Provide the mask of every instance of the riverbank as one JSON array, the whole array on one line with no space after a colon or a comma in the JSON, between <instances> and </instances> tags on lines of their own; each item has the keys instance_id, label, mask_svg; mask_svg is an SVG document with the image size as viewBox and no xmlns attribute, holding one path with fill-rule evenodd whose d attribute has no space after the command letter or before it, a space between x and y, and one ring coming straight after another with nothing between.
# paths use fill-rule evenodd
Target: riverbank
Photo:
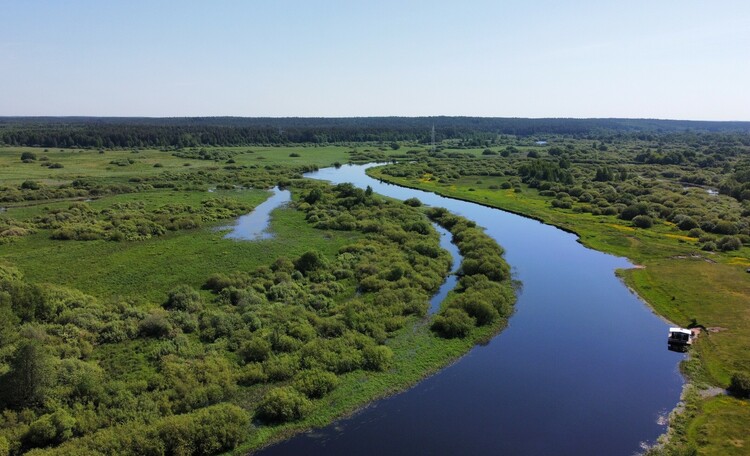
<instances>
[{"instance_id":1,"label":"riverbank","mask_svg":"<svg viewBox=\"0 0 750 456\"><path fill-rule=\"evenodd\" d=\"M526 187L517 192L512 189L500 190L501 178L482 177L481 186L473 181L476 177L466 177L464 182L448 185L430 181L394 177L382 174L376 167L367 171L371 177L404 186L501 209L539 220L577 234L582 244L597 250L625 257L646 268L621 270L619 276L661 316L682 326L697 325L724 327L731 330L708 335L695 346L691 361L683 363L682 370L693 383L726 387L732 371L748 365L750 316L746 312L747 298L750 294L745 276L746 248L733 255L715 254L708 262L706 256L695 257L690 255L697 249L690 238L669 236L667 230L643 230L630 227L614 217L598 217L550 207L549 201ZM680 433L675 445L698 446L708 454L726 454L720 439L698 437L722 429L722 433L740 441L744 438L745 424L750 417L740 401L713 398L703 400L692 408L699 410L686 426L691 432ZM741 420L726 418L739 416Z\"/></svg>"}]
</instances>

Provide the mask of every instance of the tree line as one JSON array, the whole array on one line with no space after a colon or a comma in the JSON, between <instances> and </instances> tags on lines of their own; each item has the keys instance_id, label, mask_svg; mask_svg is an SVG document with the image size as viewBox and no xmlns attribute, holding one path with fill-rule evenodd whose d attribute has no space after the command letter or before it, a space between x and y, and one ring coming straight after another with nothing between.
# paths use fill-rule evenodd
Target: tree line
<instances>
[{"instance_id":1,"label":"tree line","mask_svg":"<svg viewBox=\"0 0 750 456\"><path fill-rule=\"evenodd\" d=\"M0 118L0 144L22 146L100 148L231 146L260 144L371 142L414 141L424 143L431 142L431 131L434 126L437 141L453 139L472 140L480 142L494 139L498 135L532 136L537 135L591 135L631 133L670 134L680 132L750 132L750 122L722 122L633 119L533 119L511 118L459 117L433 117L296 118L250 118L228 117L187 118L8 117Z\"/></svg>"}]
</instances>

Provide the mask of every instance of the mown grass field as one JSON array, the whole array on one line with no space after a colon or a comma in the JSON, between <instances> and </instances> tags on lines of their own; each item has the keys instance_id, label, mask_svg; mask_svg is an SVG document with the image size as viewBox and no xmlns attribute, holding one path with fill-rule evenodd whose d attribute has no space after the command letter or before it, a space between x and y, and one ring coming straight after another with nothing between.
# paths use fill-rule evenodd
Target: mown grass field
<instances>
[{"instance_id":1,"label":"mown grass field","mask_svg":"<svg viewBox=\"0 0 750 456\"><path fill-rule=\"evenodd\" d=\"M465 176L450 184L442 184L430 179L409 179L385 175L375 168L367 171L371 176L391 182L483 204L535 218L578 234L583 244L592 248L628 258L643 268L618 271L618 275L660 315L680 326L700 325L713 330L704 331L693 351L696 360L683 366L689 378L698 385L727 387L732 373L736 371L750 371L750 277L745 271L750 265L750 249L746 247L730 253L709 253L700 251L696 241L666 222L648 229L639 229L613 216L595 216L551 207L549 199L540 196L536 190L522 185L520 194L511 189L489 189L506 181L503 177ZM727 397L694 400L692 406L697 413L683 426L690 431L684 433L689 443L696 445L701 455L748 454L750 442L747 437L750 409L748 402Z\"/></svg>"}]
</instances>

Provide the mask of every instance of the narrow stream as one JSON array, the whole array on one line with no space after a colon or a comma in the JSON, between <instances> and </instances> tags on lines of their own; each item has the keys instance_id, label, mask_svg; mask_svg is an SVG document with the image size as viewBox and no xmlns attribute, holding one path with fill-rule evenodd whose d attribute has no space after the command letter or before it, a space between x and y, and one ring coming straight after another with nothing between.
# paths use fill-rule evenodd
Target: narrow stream
<instances>
[{"instance_id":1,"label":"narrow stream","mask_svg":"<svg viewBox=\"0 0 750 456\"><path fill-rule=\"evenodd\" d=\"M270 219L270 215L272 211L291 200L291 194L289 190L282 190L274 186L272 196L257 206L254 210L238 219L235 225L226 228L231 228L230 232L226 234L225 238L241 240L253 240L268 239L274 237L268 230Z\"/></svg>"},{"instance_id":2,"label":"narrow stream","mask_svg":"<svg viewBox=\"0 0 750 456\"><path fill-rule=\"evenodd\" d=\"M501 454L514 455L631 455L639 451L643 442L652 443L665 429L662 419L678 402L683 380L677 368L684 355L666 350L667 325L617 279L613 270L632 266L625 259L588 249L577 242L576 236L540 222L495 209L383 183L365 175L366 165L324 169L306 176L335 183L350 182L363 188L369 184L375 192L399 199L416 197L426 204L442 207L475 221L506 250L506 258L523 287L508 327L485 346L478 346L454 364L403 393L373 403L360 412L324 428L305 433L260 452L264 455L324 454L329 455Z\"/></svg>"},{"instance_id":3,"label":"narrow stream","mask_svg":"<svg viewBox=\"0 0 750 456\"><path fill-rule=\"evenodd\" d=\"M440 305L447 295L456 286L458 279L456 273L463 259L456 245L452 243L452 235L449 231L434 222L433 227L437 230L440 235L440 246L451 254L452 262L452 267L449 275L446 280L441 286L436 294L430 300L429 314L433 314L439 310Z\"/></svg>"}]
</instances>

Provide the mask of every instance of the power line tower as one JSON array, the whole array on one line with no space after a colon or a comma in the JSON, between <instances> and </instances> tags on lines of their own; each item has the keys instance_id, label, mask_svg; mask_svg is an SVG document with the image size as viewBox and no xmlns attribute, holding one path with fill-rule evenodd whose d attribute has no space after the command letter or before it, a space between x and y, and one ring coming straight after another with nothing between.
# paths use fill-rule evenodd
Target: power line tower
<instances>
[{"instance_id":1,"label":"power line tower","mask_svg":"<svg viewBox=\"0 0 750 456\"><path fill-rule=\"evenodd\" d=\"M435 143L435 128L434 123L431 130L431 152L434 156L436 148Z\"/></svg>"}]
</instances>

